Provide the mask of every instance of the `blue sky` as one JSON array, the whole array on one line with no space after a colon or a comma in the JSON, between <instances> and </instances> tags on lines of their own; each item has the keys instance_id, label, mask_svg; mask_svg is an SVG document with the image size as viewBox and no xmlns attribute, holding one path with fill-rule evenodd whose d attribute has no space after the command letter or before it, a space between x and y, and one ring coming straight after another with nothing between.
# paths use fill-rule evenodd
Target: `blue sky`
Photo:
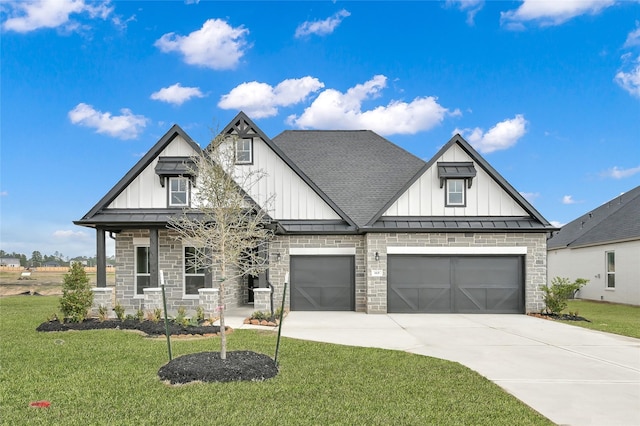
<instances>
[{"instance_id":1,"label":"blue sky","mask_svg":"<svg viewBox=\"0 0 640 426\"><path fill-rule=\"evenodd\" d=\"M550 221L561 225L640 184L640 1L564 1L332 2L112 1L56 0L25 2L0 1L1 51L0 249L11 252L52 254L56 251L70 257L95 254L95 231L74 225L175 122L203 146L242 109L272 138L286 129L371 129L426 161L458 131Z\"/></svg>"}]
</instances>

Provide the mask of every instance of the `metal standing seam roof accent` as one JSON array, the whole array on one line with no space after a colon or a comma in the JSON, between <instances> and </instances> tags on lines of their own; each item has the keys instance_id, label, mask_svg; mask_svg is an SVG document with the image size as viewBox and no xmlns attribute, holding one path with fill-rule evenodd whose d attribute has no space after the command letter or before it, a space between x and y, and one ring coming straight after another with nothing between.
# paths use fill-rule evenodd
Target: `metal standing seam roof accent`
<instances>
[{"instance_id":1,"label":"metal standing seam roof accent","mask_svg":"<svg viewBox=\"0 0 640 426\"><path fill-rule=\"evenodd\" d=\"M373 225L366 228L369 232L395 230L393 231L416 230L425 230L432 231L436 230L453 231L504 231L502 230L529 232L533 231L538 232L546 230L545 226L536 220L528 217L394 217L396 218L388 217L377 221Z\"/></svg>"},{"instance_id":2,"label":"metal standing seam roof accent","mask_svg":"<svg viewBox=\"0 0 640 426\"><path fill-rule=\"evenodd\" d=\"M572 248L621 241L640 240L640 185L631 190L616 197L565 225L558 231L554 232L548 242L548 249Z\"/></svg>"}]
</instances>

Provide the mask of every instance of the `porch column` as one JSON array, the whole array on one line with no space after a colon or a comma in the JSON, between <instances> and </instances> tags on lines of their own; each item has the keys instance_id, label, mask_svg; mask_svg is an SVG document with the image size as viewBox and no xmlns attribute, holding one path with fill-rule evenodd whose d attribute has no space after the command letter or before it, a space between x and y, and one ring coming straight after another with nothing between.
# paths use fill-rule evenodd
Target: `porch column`
<instances>
[{"instance_id":1,"label":"porch column","mask_svg":"<svg viewBox=\"0 0 640 426\"><path fill-rule=\"evenodd\" d=\"M150 286L160 288L159 275L159 247L158 228L151 228L149 231L150 241L149 254L150 282Z\"/></svg>"},{"instance_id":2,"label":"porch column","mask_svg":"<svg viewBox=\"0 0 640 426\"><path fill-rule=\"evenodd\" d=\"M96 241L97 245L96 249L97 257L97 268L96 287L106 287L106 251L105 230L96 227Z\"/></svg>"}]
</instances>

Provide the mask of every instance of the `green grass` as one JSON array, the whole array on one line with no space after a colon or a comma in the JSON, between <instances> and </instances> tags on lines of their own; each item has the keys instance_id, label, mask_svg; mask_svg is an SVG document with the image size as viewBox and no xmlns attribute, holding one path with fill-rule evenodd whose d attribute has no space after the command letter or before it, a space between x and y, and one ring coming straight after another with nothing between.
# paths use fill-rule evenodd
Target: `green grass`
<instances>
[{"instance_id":1,"label":"green grass","mask_svg":"<svg viewBox=\"0 0 640 426\"><path fill-rule=\"evenodd\" d=\"M584 300L569 300L567 311L574 313L589 320L591 322L577 321L563 321L576 326L618 334L636 338L640 338L640 306L635 306Z\"/></svg>"},{"instance_id":2,"label":"green grass","mask_svg":"<svg viewBox=\"0 0 640 426\"><path fill-rule=\"evenodd\" d=\"M168 361L165 339L151 339L134 333L116 330L40 333L34 329L56 310L58 298L15 296L0 299L0 421L4 424L63 424L68 425L109 424L193 424L328 425L332 424L475 425L551 424L548 420L480 375L456 363L402 352L325 344L283 338L279 353L280 373L274 378L263 382L201 383L173 387L160 382L157 376L158 369ZM238 329L229 335L229 350L246 349L273 355L276 341L275 333ZM195 352L219 350L219 338L172 341L174 357ZM29 408L29 402L46 399L52 403L50 408Z\"/></svg>"}]
</instances>

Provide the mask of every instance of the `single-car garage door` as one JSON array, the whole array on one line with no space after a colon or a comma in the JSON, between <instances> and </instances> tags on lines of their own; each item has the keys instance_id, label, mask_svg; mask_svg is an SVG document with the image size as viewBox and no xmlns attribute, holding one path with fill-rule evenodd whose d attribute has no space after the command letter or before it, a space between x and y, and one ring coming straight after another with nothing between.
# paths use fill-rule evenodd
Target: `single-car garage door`
<instances>
[{"instance_id":1,"label":"single-car garage door","mask_svg":"<svg viewBox=\"0 0 640 426\"><path fill-rule=\"evenodd\" d=\"M354 256L297 255L291 257L290 269L291 273L291 309L301 311L354 311L355 287L355 279Z\"/></svg>"},{"instance_id":2,"label":"single-car garage door","mask_svg":"<svg viewBox=\"0 0 640 426\"><path fill-rule=\"evenodd\" d=\"M524 313L524 280L522 256L444 256L422 255L388 255L388 287L387 296L388 312L403 313Z\"/></svg>"}]
</instances>

